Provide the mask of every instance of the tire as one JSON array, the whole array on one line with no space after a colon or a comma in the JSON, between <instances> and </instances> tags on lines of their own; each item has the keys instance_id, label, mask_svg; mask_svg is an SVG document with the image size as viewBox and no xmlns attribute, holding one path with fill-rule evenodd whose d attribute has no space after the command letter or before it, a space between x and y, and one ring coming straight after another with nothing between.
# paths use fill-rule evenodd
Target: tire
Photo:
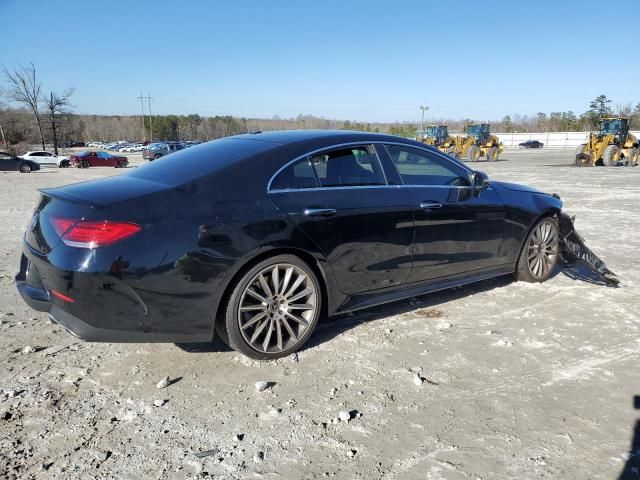
<instances>
[{"instance_id":1,"label":"tire","mask_svg":"<svg viewBox=\"0 0 640 480\"><path fill-rule=\"evenodd\" d=\"M552 217L545 217L537 222L531 230L524 243L518 261L515 274L517 280L535 283L545 282L552 274L558 263L560 254L560 239L558 222L556 218Z\"/></svg>"},{"instance_id":2,"label":"tire","mask_svg":"<svg viewBox=\"0 0 640 480\"><path fill-rule=\"evenodd\" d=\"M621 156L620 155L620 148L616 145L610 145L606 147L602 156L602 161L605 166L616 166L619 164Z\"/></svg>"},{"instance_id":3,"label":"tire","mask_svg":"<svg viewBox=\"0 0 640 480\"><path fill-rule=\"evenodd\" d=\"M60 162L59 167L60 168L68 168L69 166L69 162L68 160L64 160Z\"/></svg>"},{"instance_id":4,"label":"tire","mask_svg":"<svg viewBox=\"0 0 640 480\"><path fill-rule=\"evenodd\" d=\"M30 173L32 169L30 165L26 163L22 163L19 168L19 171L22 173Z\"/></svg>"},{"instance_id":5,"label":"tire","mask_svg":"<svg viewBox=\"0 0 640 480\"><path fill-rule=\"evenodd\" d=\"M575 165L578 167L591 167L594 165L589 154L583 153L576 155L575 161Z\"/></svg>"},{"instance_id":6,"label":"tire","mask_svg":"<svg viewBox=\"0 0 640 480\"><path fill-rule=\"evenodd\" d=\"M636 147L632 147L634 148L629 149L626 157L627 161L627 165L631 167L637 166L640 153L640 149Z\"/></svg>"},{"instance_id":7,"label":"tire","mask_svg":"<svg viewBox=\"0 0 640 480\"><path fill-rule=\"evenodd\" d=\"M475 162L479 160L481 153L480 148L476 145L471 145L467 151L466 158L467 161L471 162Z\"/></svg>"},{"instance_id":8,"label":"tire","mask_svg":"<svg viewBox=\"0 0 640 480\"><path fill-rule=\"evenodd\" d=\"M160 154L156 154L153 156L153 160L156 160L162 157L162 155Z\"/></svg>"},{"instance_id":9,"label":"tire","mask_svg":"<svg viewBox=\"0 0 640 480\"><path fill-rule=\"evenodd\" d=\"M79 167L82 168L86 169L90 167L90 163L86 160L82 160L80 163Z\"/></svg>"},{"instance_id":10,"label":"tire","mask_svg":"<svg viewBox=\"0 0 640 480\"><path fill-rule=\"evenodd\" d=\"M456 148L453 146L449 147L448 147L446 151L446 154L455 158L457 158L456 153Z\"/></svg>"},{"instance_id":11,"label":"tire","mask_svg":"<svg viewBox=\"0 0 640 480\"><path fill-rule=\"evenodd\" d=\"M578 146L577 146L575 150L575 155L576 157L581 154L583 153L586 148L586 144L582 144Z\"/></svg>"},{"instance_id":12,"label":"tire","mask_svg":"<svg viewBox=\"0 0 640 480\"><path fill-rule=\"evenodd\" d=\"M487 152L487 160L492 162L497 161L499 153L499 152L497 147L490 147Z\"/></svg>"},{"instance_id":13,"label":"tire","mask_svg":"<svg viewBox=\"0 0 640 480\"><path fill-rule=\"evenodd\" d=\"M126 165L124 161L118 161L115 166L115 168L126 168Z\"/></svg>"},{"instance_id":14,"label":"tire","mask_svg":"<svg viewBox=\"0 0 640 480\"><path fill-rule=\"evenodd\" d=\"M295 256L286 254L274 256L258 263L245 272L233 289L224 311L224 318L220 318L216 329L223 341L235 350L251 358L259 360L271 360L289 355L301 348L311 335L317 324L322 310L322 289L314 272L305 262ZM296 309L290 309L289 305L295 305Z\"/></svg>"}]
</instances>

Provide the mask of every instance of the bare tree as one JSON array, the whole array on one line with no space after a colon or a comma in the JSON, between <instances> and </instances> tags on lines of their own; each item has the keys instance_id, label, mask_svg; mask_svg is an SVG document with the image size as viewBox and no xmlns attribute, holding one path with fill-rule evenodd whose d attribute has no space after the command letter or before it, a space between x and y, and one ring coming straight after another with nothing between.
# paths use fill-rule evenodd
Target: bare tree
<instances>
[{"instance_id":1,"label":"bare tree","mask_svg":"<svg viewBox=\"0 0 640 480\"><path fill-rule=\"evenodd\" d=\"M45 103L51 125L53 140L54 152L57 156L58 153L58 139L57 128L58 124L57 116L67 112L64 108L71 106L70 101L70 97L73 93L75 89L69 89L60 95L50 91L50 95L46 98Z\"/></svg>"},{"instance_id":2,"label":"bare tree","mask_svg":"<svg viewBox=\"0 0 640 480\"><path fill-rule=\"evenodd\" d=\"M24 104L30 108L36 120L43 151L45 148L45 141L39 111L39 103L41 100L41 84L36 81L36 70L35 66L32 62L29 67L21 67L11 72L4 65L3 68L9 86L7 90L7 94L10 99L16 102Z\"/></svg>"}]
</instances>

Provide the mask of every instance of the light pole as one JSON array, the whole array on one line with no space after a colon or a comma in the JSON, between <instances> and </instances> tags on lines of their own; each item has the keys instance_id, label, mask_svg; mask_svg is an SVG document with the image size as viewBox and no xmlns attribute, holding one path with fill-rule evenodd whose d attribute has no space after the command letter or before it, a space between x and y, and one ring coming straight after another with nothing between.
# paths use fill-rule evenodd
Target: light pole
<instances>
[{"instance_id":1,"label":"light pole","mask_svg":"<svg viewBox=\"0 0 640 480\"><path fill-rule=\"evenodd\" d=\"M424 120L425 110L426 112L429 108L428 106L424 106L422 105L418 108L420 108L422 112L421 121L421 135L423 131L424 133Z\"/></svg>"}]
</instances>

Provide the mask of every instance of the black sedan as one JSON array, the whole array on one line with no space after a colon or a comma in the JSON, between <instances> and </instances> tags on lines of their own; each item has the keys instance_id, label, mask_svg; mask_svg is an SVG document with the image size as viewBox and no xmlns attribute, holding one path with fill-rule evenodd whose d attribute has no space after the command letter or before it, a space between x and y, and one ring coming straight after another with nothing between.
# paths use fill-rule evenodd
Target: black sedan
<instances>
[{"instance_id":1,"label":"black sedan","mask_svg":"<svg viewBox=\"0 0 640 480\"><path fill-rule=\"evenodd\" d=\"M40 170L40 165L34 161L23 159L9 153L5 152L0 152L0 171L18 171L24 173L29 173L32 171Z\"/></svg>"},{"instance_id":2,"label":"black sedan","mask_svg":"<svg viewBox=\"0 0 640 480\"><path fill-rule=\"evenodd\" d=\"M543 143L536 140L531 140L520 143L519 146L521 148L525 148L529 149L538 148L543 148L544 144Z\"/></svg>"},{"instance_id":3,"label":"black sedan","mask_svg":"<svg viewBox=\"0 0 640 480\"><path fill-rule=\"evenodd\" d=\"M562 202L556 197L519 185L497 182L427 145L395 136L343 131L293 131L249 134L209 142L176 153L122 175L56 188L44 189L25 236L17 285L24 300L36 310L44 311L78 337L92 341L141 342L210 342L215 332L234 349L256 359L278 358L296 351L308 340L320 318L507 274L529 282L542 282L551 275L559 256L558 219Z\"/></svg>"}]
</instances>

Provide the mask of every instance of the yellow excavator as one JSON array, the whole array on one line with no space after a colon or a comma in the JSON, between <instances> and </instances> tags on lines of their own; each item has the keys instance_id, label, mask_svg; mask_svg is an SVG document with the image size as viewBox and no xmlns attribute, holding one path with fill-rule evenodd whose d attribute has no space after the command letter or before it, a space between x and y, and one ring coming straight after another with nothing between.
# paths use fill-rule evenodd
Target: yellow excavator
<instances>
[{"instance_id":1,"label":"yellow excavator","mask_svg":"<svg viewBox=\"0 0 640 480\"><path fill-rule=\"evenodd\" d=\"M622 117L606 117L601 119L599 131L590 133L587 143L578 146L575 153L575 164L580 167L590 167L595 165L614 166L626 165L631 166L637 166L640 154L640 146L637 138L629 132L629 120Z\"/></svg>"},{"instance_id":2,"label":"yellow excavator","mask_svg":"<svg viewBox=\"0 0 640 480\"><path fill-rule=\"evenodd\" d=\"M485 123L477 124L474 123L467 126L467 136L463 137L456 137L456 150L454 157L472 162L477 162L482 156L489 161L496 161L504 149L502 144L496 136L490 133L490 125Z\"/></svg>"},{"instance_id":3,"label":"yellow excavator","mask_svg":"<svg viewBox=\"0 0 640 480\"><path fill-rule=\"evenodd\" d=\"M455 156L456 150L456 138L449 135L448 132L448 127L445 125L428 125L425 130L425 134L421 140L423 143L434 146L444 153Z\"/></svg>"}]
</instances>

